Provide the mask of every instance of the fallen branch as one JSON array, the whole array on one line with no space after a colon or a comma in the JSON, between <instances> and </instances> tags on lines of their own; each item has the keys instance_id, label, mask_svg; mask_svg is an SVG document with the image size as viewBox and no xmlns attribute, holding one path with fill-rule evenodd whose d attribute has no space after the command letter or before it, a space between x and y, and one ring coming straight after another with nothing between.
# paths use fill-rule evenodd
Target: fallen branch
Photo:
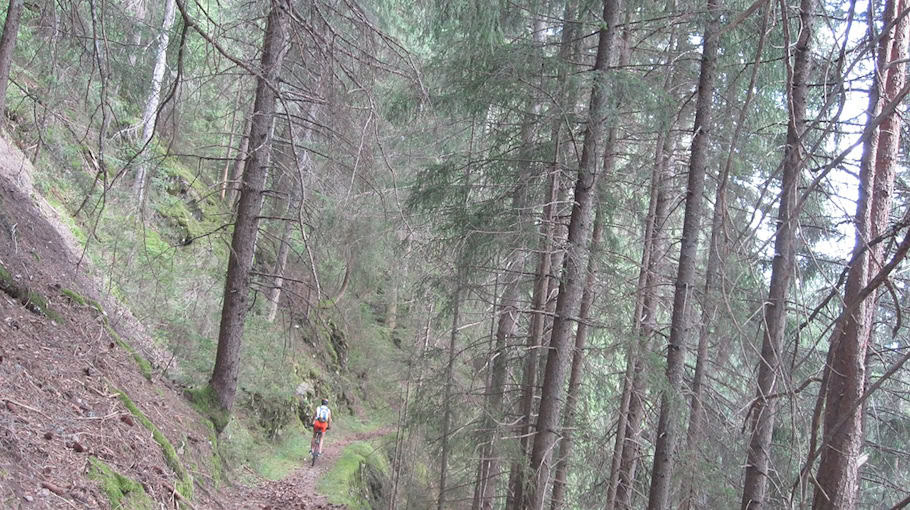
<instances>
[{"instance_id":1,"label":"fallen branch","mask_svg":"<svg viewBox=\"0 0 910 510\"><path fill-rule=\"evenodd\" d=\"M51 418L48 415L37 409L5 397L0 397L0 398L10 404L24 408L32 411L39 414L51 422Z\"/></svg>"},{"instance_id":2,"label":"fallen branch","mask_svg":"<svg viewBox=\"0 0 910 510\"><path fill-rule=\"evenodd\" d=\"M176 500L178 500L183 504L190 508L190 510L196 510L196 507L186 498L176 490L176 489L165 482L162 482L162 485L170 492L172 497Z\"/></svg>"}]
</instances>

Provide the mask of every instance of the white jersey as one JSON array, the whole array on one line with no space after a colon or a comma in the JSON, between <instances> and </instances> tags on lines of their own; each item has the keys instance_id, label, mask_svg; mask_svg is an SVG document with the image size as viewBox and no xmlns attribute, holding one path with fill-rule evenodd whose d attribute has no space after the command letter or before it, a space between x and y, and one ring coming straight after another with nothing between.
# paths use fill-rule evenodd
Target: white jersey
<instances>
[{"instance_id":1,"label":"white jersey","mask_svg":"<svg viewBox=\"0 0 910 510\"><path fill-rule=\"evenodd\" d=\"M331 414L330 409L325 405L320 405L315 412L315 419L321 422L325 422L329 421Z\"/></svg>"}]
</instances>

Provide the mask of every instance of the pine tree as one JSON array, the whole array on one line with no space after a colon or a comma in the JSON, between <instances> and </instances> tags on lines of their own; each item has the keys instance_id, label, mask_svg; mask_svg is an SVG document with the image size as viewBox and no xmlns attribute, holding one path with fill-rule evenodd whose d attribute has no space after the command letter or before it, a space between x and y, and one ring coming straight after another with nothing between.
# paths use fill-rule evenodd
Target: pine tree
<instances>
[{"instance_id":1,"label":"pine tree","mask_svg":"<svg viewBox=\"0 0 910 510\"><path fill-rule=\"evenodd\" d=\"M249 302L251 271L265 184L270 162L270 147L277 94L276 86L286 48L286 21L290 7L286 0L271 0L264 39L261 63L261 75L257 80L256 95L250 129L250 153L246 159L241 186L227 274L216 358L210 382L220 405L225 411L230 411L236 395L244 324Z\"/></svg>"}]
</instances>

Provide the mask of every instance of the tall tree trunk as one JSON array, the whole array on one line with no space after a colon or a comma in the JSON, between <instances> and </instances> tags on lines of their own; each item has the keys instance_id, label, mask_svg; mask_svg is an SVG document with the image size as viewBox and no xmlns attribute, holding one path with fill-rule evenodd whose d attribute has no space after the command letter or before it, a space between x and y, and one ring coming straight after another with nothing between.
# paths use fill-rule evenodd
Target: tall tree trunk
<instances>
[{"instance_id":1,"label":"tall tree trunk","mask_svg":"<svg viewBox=\"0 0 910 510\"><path fill-rule=\"evenodd\" d=\"M778 220L768 297L765 302L763 313L764 332L760 359L758 365L758 384L755 402L750 411L752 432L748 448L741 508L745 510L760 510L765 505L774 423L774 401L766 398L775 392L780 362L780 351L786 323L786 301L794 262L794 243L797 219L797 189L804 160L800 147L801 138L805 127L808 90L808 77L814 0L800 0L800 30L794 50L792 69L789 64L791 56L787 54L789 118L781 184L781 196L778 208ZM789 20L784 12L784 29L789 27Z\"/></svg>"},{"instance_id":2,"label":"tall tree trunk","mask_svg":"<svg viewBox=\"0 0 910 510\"><path fill-rule=\"evenodd\" d=\"M677 275L675 287L666 370L668 386L661 394L660 408L648 505L649 510L663 510L668 508L671 480L678 430L680 400L688 334L689 310L694 297L695 270L702 212L708 136L711 128L711 117L716 69L717 38L715 34L719 16L719 0L707 0L708 19L705 31L688 174L687 191Z\"/></svg>"},{"instance_id":3,"label":"tall tree trunk","mask_svg":"<svg viewBox=\"0 0 910 510\"><path fill-rule=\"evenodd\" d=\"M286 197L285 217L279 248L272 274L272 283L267 294L268 305L267 320L272 323L276 316L285 280L284 276L286 269L288 256L290 251L290 239L295 223L291 218L298 214L297 224L303 225L303 218L299 216L306 186L304 180L307 175L312 172L312 162L309 151L305 150L299 151L294 149L295 144L305 146L312 140L312 126L307 126L299 136L299 142L291 141L290 156L289 160L291 165L284 180ZM311 106L304 118L311 116L316 106ZM288 129L289 139L293 134L293 129Z\"/></svg>"},{"instance_id":4,"label":"tall tree trunk","mask_svg":"<svg viewBox=\"0 0 910 510\"><path fill-rule=\"evenodd\" d=\"M156 57L151 83L151 89L144 108L142 119L142 134L141 143L147 146L153 137L159 106L161 90L167 63L167 53L170 30L175 20L176 0L165 0L165 12L161 27L157 38ZM137 202L141 207L145 197L148 174L148 163L142 163L138 166L135 187L135 192L137 196Z\"/></svg>"},{"instance_id":5,"label":"tall tree trunk","mask_svg":"<svg viewBox=\"0 0 910 510\"><path fill-rule=\"evenodd\" d=\"M7 11L6 19L4 23L2 36L0 36L0 127L4 127L6 122L6 96L12 59L16 45L23 4L23 0L10 0Z\"/></svg>"},{"instance_id":6,"label":"tall tree trunk","mask_svg":"<svg viewBox=\"0 0 910 510\"><path fill-rule=\"evenodd\" d=\"M699 482L708 480L697 477L701 471L696 460L696 453L704 439L702 402L704 391L705 368L708 362L708 345L713 325L721 300L717 294L717 279L721 278L721 261L725 259L727 250L723 242L727 213L727 188L734 155L753 95L763 52L770 9L767 5L763 9L763 18L746 98L737 120L726 162L720 173L715 196L708 259L706 267L701 318L692 387L692 392L685 451L688 458L687 474L684 479L682 494L685 499L682 506L684 510L703 508L707 503L701 499L704 493Z\"/></svg>"},{"instance_id":7,"label":"tall tree trunk","mask_svg":"<svg viewBox=\"0 0 910 510\"><path fill-rule=\"evenodd\" d=\"M446 368L445 385L443 405L443 420L442 427L439 490L437 501L437 510L442 510L446 509L445 496L447 488L447 481L448 461L450 446L451 412L451 402L454 383L454 368L456 357L456 345L458 333L458 327L462 294L462 283L461 268L456 277L456 287L453 298L453 315L449 347L448 360Z\"/></svg>"},{"instance_id":8,"label":"tall tree trunk","mask_svg":"<svg viewBox=\"0 0 910 510\"><path fill-rule=\"evenodd\" d=\"M513 337L517 322L521 258L519 253L507 264L506 271L509 281L505 282L497 313L499 318L495 334L495 344L492 351L491 377L486 392L485 417L482 423L480 432L487 440L481 449L478 484L475 488L475 500L479 509L492 510L495 490L498 480L499 463L497 445L500 435L497 424L502 421L503 399L507 368L507 349L508 339Z\"/></svg>"},{"instance_id":9,"label":"tall tree trunk","mask_svg":"<svg viewBox=\"0 0 910 510\"><path fill-rule=\"evenodd\" d=\"M285 220L281 228L282 234L279 240L279 247L272 273L273 283L268 289L266 297L268 302L267 313L266 317L268 322L273 322L276 318L282 291L285 279L284 274L286 270L287 262L290 251L290 235L293 230L294 224L290 221ZM293 206L289 205L288 210Z\"/></svg>"},{"instance_id":10,"label":"tall tree trunk","mask_svg":"<svg viewBox=\"0 0 910 510\"><path fill-rule=\"evenodd\" d=\"M59 25L60 21L57 12L57 4L56 0L45 0L42 4L40 13L37 25L41 36L48 40L51 45L51 53L56 56L56 44L60 29Z\"/></svg>"},{"instance_id":11,"label":"tall tree trunk","mask_svg":"<svg viewBox=\"0 0 910 510\"><path fill-rule=\"evenodd\" d=\"M522 378L518 429L520 440L520 457L513 461L510 471L506 504L507 510L519 510L524 500L524 489L527 476L526 465L531 446L534 405L538 384L539 349L542 344L547 318L546 308L551 291L558 287L553 275L553 268L561 266L561 258L554 256L555 239L557 235L556 220L556 204L560 196L562 142L560 138L565 113L556 115L551 126L551 138L555 144L540 225L540 241L534 288L532 293L531 310ZM572 59L573 49L577 49L576 36L578 29L575 0L568 0L564 10L564 23L560 44L559 56L562 63L557 72L557 82L560 88L560 107L570 104L567 98L574 95L567 84L568 62Z\"/></svg>"},{"instance_id":12,"label":"tall tree trunk","mask_svg":"<svg viewBox=\"0 0 910 510\"><path fill-rule=\"evenodd\" d=\"M652 173L649 210L646 222L642 260L639 276L633 330L634 343L629 347L624 382L624 388L619 416L610 484L613 494L608 494L606 508L630 509L636 470L641 452L641 429L645 408L646 379L644 354L650 351L652 342L658 331L657 320L660 302L656 291L662 273L660 269L667 242L664 232L669 213L670 200L668 186L670 165L675 143L672 136L675 121L671 121L658 140L654 169Z\"/></svg>"},{"instance_id":13,"label":"tall tree trunk","mask_svg":"<svg viewBox=\"0 0 910 510\"><path fill-rule=\"evenodd\" d=\"M147 6L145 0L131 0L124 3L124 10L133 18L132 21L136 27L141 26L145 23L145 19L147 12ZM128 61L131 68L136 65L138 55L141 51L142 41L142 30L134 29L131 34L133 46L129 52Z\"/></svg>"},{"instance_id":14,"label":"tall tree trunk","mask_svg":"<svg viewBox=\"0 0 910 510\"><path fill-rule=\"evenodd\" d=\"M844 307L831 340L826 371L824 430L813 508L817 510L831 510L856 507L859 486L860 454L863 441L863 407L860 400L864 392L867 348L871 338L876 297L874 289L864 300L860 294L874 274L881 269L885 252L881 242L871 247L868 242L884 233L888 228L895 174L895 164L898 160L901 123L897 113L892 113L878 127L875 134L866 141L860 172L860 188L855 221L856 235L853 262L849 270L844 297ZM883 23L891 29L881 35L878 60L870 101L870 121L881 113L882 105L891 102L904 86L906 72L904 62L907 58L908 20L905 15L895 24L897 13L904 11L906 0L889 0L886 4Z\"/></svg>"},{"instance_id":15,"label":"tall tree trunk","mask_svg":"<svg viewBox=\"0 0 910 510\"><path fill-rule=\"evenodd\" d=\"M672 134L679 118L667 118L655 144L655 157L649 189L649 210L645 220L641 261L637 282L635 307L633 314L632 335L633 341L629 343L621 398L605 508L628 508L633 493L632 488L640 453L640 436L645 400L645 376L642 355L650 350L651 340L656 333L659 301L657 294L659 276L663 273L660 268L667 243L664 232L669 210L668 179L671 161L676 143ZM680 73L667 66L668 71L664 83L665 90L671 95L676 88ZM679 36L674 32L666 57L668 63L678 52Z\"/></svg>"},{"instance_id":16,"label":"tall tree trunk","mask_svg":"<svg viewBox=\"0 0 910 510\"><path fill-rule=\"evenodd\" d=\"M573 431L576 425L577 402L583 376L582 369L584 364L585 350L588 334L588 322L594 302L594 291L598 262L596 257L601 242L603 227L603 205L599 203L595 216L587 274L580 306L579 321L575 337L575 345L573 354L563 419L563 433L559 445L559 453L551 500L551 510L564 510L565 506L565 495L568 476L568 466L571 458L574 438ZM611 173L615 165L615 154L609 154L606 159L603 170L605 174ZM615 140L615 131L608 139Z\"/></svg>"},{"instance_id":17,"label":"tall tree trunk","mask_svg":"<svg viewBox=\"0 0 910 510\"><path fill-rule=\"evenodd\" d=\"M528 487L527 509L539 510L543 508L547 486L550 481L550 457L557 435L560 404L564 393L565 375L571 349L569 344L574 320L579 310L590 247L592 213L597 180L600 174L598 170L601 140L606 114L607 87L605 74L608 67L621 1L605 0L603 4L603 25L600 30L588 119L586 126L578 177L575 187L574 202L568 233L565 272L560 286L542 390L540 407L530 462L530 470L535 476L535 482Z\"/></svg>"},{"instance_id":18,"label":"tall tree trunk","mask_svg":"<svg viewBox=\"0 0 910 510\"><path fill-rule=\"evenodd\" d=\"M483 510L493 510L495 491L499 481L500 461L496 447L501 433L497 424L501 422L504 414L503 404L508 360L507 351L509 339L514 338L519 316L521 275L524 274L529 222L528 214L529 190L535 170L533 156L537 141L536 125L542 106L537 98L532 98L527 108L521 131L521 144L516 185L512 192L511 206L515 219L517 240L510 245L511 254L506 265L506 279L500 299L498 309L499 322L495 335L495 346L493 354L492 375L487 393L486 418L483 427L489 439L480 460L480 476L479 507ZM536 15L533 27L533 47L539 49L543 47L546 28L541 15Z\"/></svg>"},{"instance_id":19,"label":"tall tree trunk","mask_svg":"<svg viewBox=\"0 0 910 510\"><path fill-rule=\"evenodd\" d=\"M236 394L244 321L248 307L251 269L270 158L271 129L275 112L276 92L273 87L277 82L286 48L285 40L286 32L285 21L290 8L286 0L271 0L271 8L269 13L264 37L260 76L257 80L256 94L250 132L252 150L246 160L231 248L226 279L216 359L210 383L222 408L228 412L232 407Z\"/></svg>"},{"instance_id":20,"label":"tall tree trunk","mask_svg":"<svg viewBox=\"0 0 910 510\"><path fill-rule=\"evenodd\" d=\"M532 420L538 377L538 353L544 333L546 320L545 311L549 290L555 286L551 272L555 231L555 203L557 199L559 183L559 171L555 169L550 171L547 199L542 216L541 231L541 240L531 307L531 316L526 347L527 351L524 362L522 384L522 392L520 400L519 432L521 457L513 462L510 472L506 507L511 510L516 510L520 507L523 497L526 458L530 450Z\"/></svg>"}]
</instances>

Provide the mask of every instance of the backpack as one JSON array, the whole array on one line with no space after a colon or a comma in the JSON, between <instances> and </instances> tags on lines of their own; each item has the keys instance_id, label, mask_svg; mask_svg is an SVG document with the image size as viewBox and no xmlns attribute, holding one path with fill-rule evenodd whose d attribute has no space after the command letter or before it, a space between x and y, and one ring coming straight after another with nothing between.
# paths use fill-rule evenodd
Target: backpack
<instances>
[{"instance_id":1,"label":"backpack","mask_svg":"<svg viewBox=\"0 0 910 510\"><path fill-rule=\"evenodd\" d=\"M322 406L317 407L315 414L316 414L316 420L320 422L327 422L329 418L330 411L328 407L324 405L320 405Z\"/></svg>"}]
</instances>

